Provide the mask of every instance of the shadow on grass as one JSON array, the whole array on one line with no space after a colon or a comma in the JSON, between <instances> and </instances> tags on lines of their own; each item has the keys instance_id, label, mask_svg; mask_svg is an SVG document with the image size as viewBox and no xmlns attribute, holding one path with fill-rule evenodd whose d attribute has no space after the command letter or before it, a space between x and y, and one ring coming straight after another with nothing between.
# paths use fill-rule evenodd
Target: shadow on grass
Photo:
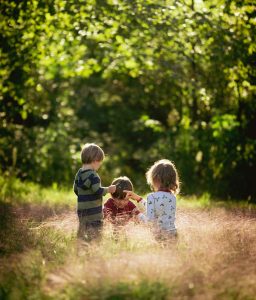
<instances>
[{"instance_id":1,"label":"shadow on grass","mask_svg":"<svg viewBox=\"0 0 256 300\"><path fill-rule=\"evenodd\" d=\"M29 245L31 241L30 237L30 233L27 228L27 224L24 224L17 214L12 205L0 202L0 239L1 243L0 244L0 255L2 256L9 255L13 253L21 252ZM26 241L26 243L23 242Z\"/></svg>"},{"instance_id":2,"label":"shadow on grass","mask_svg":"<svg viewBox=\"0 0 256 300\"><path fill-rule=\"evenodd\" d=\"M0 256L4 256L16 253L20 253L30 248L35 246L35 232L31 231L31 228L35 227L46 219L50 217L55 216L68 210L67 207L52 208L44 205L20 204L18 206L0 201Z\"/></svg>"},{"instance_id":3,"label":"shadow on grass","mask_svg":"<svg viewBox=\"0 0 256 300\"><path fill-rule=\"evenodd\" d=\"M17 299L51 299L43 293L41 287L45 279L45 275L49 268L53 268L57 265L64 263L74 238L71 234L64 233L52 227L47 227L41 226L43 222L50 217L54 216L58 213L62 213L65 209L59 207L58 211L49 207L29 204L19 204L19 206L15 206L9 203L0 202L0 299L16 300Z\"/></svg>"}]
</instances>

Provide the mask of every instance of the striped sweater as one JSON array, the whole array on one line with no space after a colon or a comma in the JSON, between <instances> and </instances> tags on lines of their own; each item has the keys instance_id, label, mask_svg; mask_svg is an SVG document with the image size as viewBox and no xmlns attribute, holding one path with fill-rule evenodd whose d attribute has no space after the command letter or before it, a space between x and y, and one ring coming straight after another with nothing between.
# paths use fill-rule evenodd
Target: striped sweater
<instances>
[{"instance_id":1,"label":"striped sweater","mask_svg":"<svg viewBox=\"0 0 256 300\"><path fill-rule=\"evenodd\" d=\"M84 219L82 220L88 224L103 220L102 205L103 199L102 197L107 193L108 189L107 187L101 187L101 183L99 175L94 170L90 169L85 170L80 168L76 174L73 188L78 200L77 211L79 219Z\"/></svg>"}]
</instances>

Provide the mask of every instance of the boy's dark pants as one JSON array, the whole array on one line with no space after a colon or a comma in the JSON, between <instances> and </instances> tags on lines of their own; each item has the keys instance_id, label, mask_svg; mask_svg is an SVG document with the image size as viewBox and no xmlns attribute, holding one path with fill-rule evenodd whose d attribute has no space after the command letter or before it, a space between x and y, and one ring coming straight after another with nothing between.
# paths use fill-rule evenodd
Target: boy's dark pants
<instances>
[{"instance_id":1,"label":"boy's dark pants","mask_svg":"<svg viewBox=\"0 0 256 300\"><path fill-rule=\"evenodd\" d=\"M99 239L101 237L101 233L103 225L103 222L101 221L87 222L85 218L81 216L79 216L79 226L77 234L77 237L84 240L89 242L90 241Z\"/></svg>"}]
</instances>

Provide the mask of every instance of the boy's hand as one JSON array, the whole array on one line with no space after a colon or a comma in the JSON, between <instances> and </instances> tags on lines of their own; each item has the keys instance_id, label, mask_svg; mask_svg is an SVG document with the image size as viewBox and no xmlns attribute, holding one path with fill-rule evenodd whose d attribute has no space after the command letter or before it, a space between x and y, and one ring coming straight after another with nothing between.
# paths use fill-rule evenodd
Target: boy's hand
<instances>
[{"instance_id":1,"label":"boy's hand","mask_svg":"<svg viewBox=\"0 0 256 300\"><path fill-rule=\"evenodd\" d=\"M116 185L112 185L108 187L108 192L112 194L116 191Z\"/></svg>"},{"instance_id":2,"label":"boy's hand","mask_svg":"<svg viewBox=\"0 0 256 300\"><path fill-rule=\"evenodd\" d=\"M127 195L130 199L131 198L136 201L139 202L142 200L142 197L141 197L132 191L126 190L123 191L127 194Z\"/></svg>"}]
</instances>

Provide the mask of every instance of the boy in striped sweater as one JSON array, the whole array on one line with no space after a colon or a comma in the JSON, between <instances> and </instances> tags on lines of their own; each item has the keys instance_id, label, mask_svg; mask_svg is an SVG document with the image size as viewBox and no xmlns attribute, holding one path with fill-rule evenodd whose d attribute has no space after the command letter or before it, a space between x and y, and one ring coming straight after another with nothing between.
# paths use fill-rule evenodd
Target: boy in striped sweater
<instances>
[{"instance_id":1,"label":"boy in striped sweater","mask_svg":"<svg viewBox=\"0 0 256 300\"><path fill-rule=\"evenodd\" d=\"M98 236L102 228L103 220L102 204L103 200L103 196L107 193L114 193L116 189L116 185L111 185L108 187L102 187L100 178L96 171L99 169L105 157L104 152L99 146L93 143L88 143L83 146L81 153L81 160L83 165L78 171L75 177L74 184L73 188L78 200L77 210L79 222L78 237L83 238L90 240Z\"/></svg>"}]
</instances>

